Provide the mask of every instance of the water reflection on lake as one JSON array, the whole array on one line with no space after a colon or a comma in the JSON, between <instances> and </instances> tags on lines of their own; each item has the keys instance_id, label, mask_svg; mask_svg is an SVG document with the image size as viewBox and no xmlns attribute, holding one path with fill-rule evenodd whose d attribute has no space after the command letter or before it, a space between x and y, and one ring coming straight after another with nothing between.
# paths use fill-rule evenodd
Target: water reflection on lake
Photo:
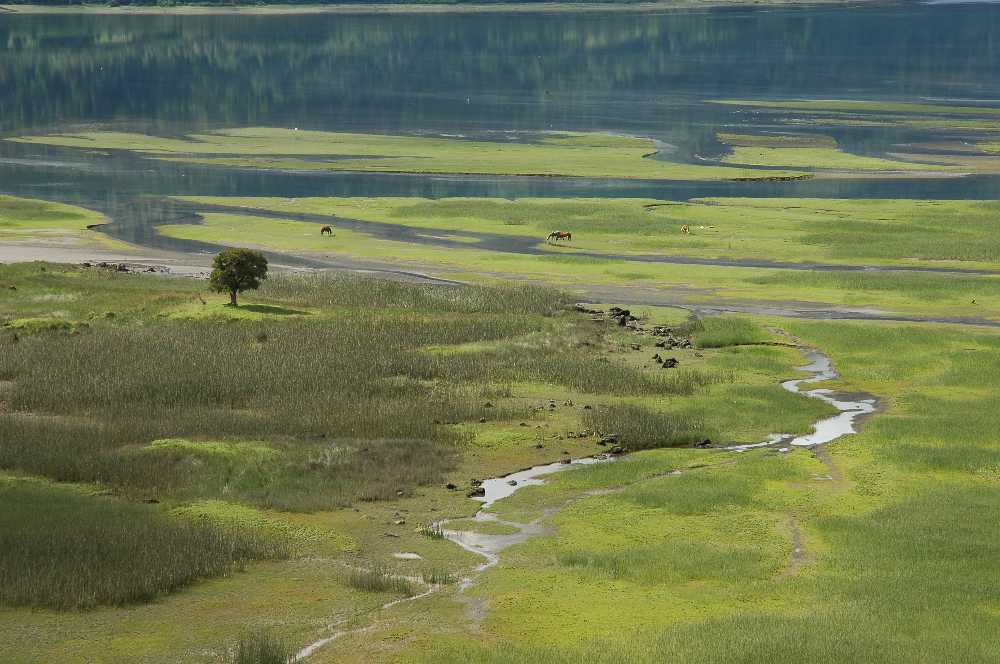
<instances>
[{"instance_id":1,"label":"water reflection on lake","mask_svg":"<svg viewBox=\"0 0 1000 664\"><path fill-rule=\"evenodd\" d=\"M0 15L0 134L7 136L81 126L123 128L173 135L212 127L253 125L378 132L424 132L475 135L494 130L601 130L650 136L676 147L671 157L685 160L719 153L718 130L775 127L776 115L705 102L721 98L843 98L904 101L945 100L999 105L998 44L1000 7L904 5L904 7L678 11L649 14L612 13L247 16ZM995 177L904 182L684 183L601 182L582 180L256 172L179 166L113 156L0 143L0 192L85 203L113 213L129 205L131 224L156 223L136 210L136 194L520 196L569 195L681 198L705 195L1000 198ZM881 154L901 143L948 137L947 129L839 126L822 128L854 153Z\"/></svg>"}]
</instances>

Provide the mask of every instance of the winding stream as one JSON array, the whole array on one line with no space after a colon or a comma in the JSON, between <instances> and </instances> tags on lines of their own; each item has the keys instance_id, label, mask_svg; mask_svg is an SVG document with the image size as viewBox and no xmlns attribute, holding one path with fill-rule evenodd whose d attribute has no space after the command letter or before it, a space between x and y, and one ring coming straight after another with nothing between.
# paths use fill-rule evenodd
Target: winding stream
<instances>
[{"instance_id":1,"label":"winding stream","mask_svg":"<svg viewBox=\"0 0 1000 664\"><path fill-rule=\"evenodd\" d=\"M489 534L447 528L448 523L455 520L443 520L436 524L446 539L471 552L486 559L458 584L459 594L471 587L480 573L498 564L503 550L547 531L543 522L559 509L554 507L546 510L536 519L525 524L502 519L487 510L493 505L525 487L544 485L543 477L571 468L615 461L619 456L605 455L560 461L536 466L499 477L487 479L482 482L483 495L474 497L482 503L482 508L471 518L475 523L504 526L514 531L502 534ZM788 451L793 447L813 448L857 432L856 426L861 419L877 410L879 402L874 396L862 393L844 394L821 388L803 390L802 386L833 380L838 377L830 357L815 349L799 348L809 363L797 368L812 375L782 382L781 386L788 391L824 401L835 407L840 413L814 422L812 433L796 436L789 434L771 434L767 440L759 443L733 446L718 449L740 452L755 448L770 447ZM371 627L338 631L303 648L293 660L304 660L324 646L347 634L368 631ZM423 598L437 591L439 586L430 586L426 591L414 596L398 599L383 605L382 609Z\"/></svg>"},{"instance_id":2,"label":"winding stream","mask_svg":"<svg viewBox=\"0 0 1000 664\"><path fill-rule=\"evenodd\" d=\"M831 442L843 436L857 433L855 426L862 418L875 412L878 407L878 399L867 393L841 394L825 388L804 390L800 386L837 379L838 375L829 356L815 349L802 348L802 352L810 363L797 369L810 372L812 376L782 382L781 386L788 391L821 400L835 407L839 414L815 422L811 433L797 436L779 433L771 434L766 441L754 444L730 446L724 449L739 451L762 447L804 447L809 448Z\"/></svg>"},{"instance_id":3,"label":"winding stream","mask_svg":"<svg viewBox=\"0 0 1000 664\"><path fill-rule=\"evenodd\" d=\"M471 520L485 524L496 524L513 528L516 532L505 534L487 534L447 528L448 519L438 524L445 538L469 551L483 556L486 560L474 569L476 574L498 564L500 552L508 547L523 542L546 530L542 523L553 511L546 512L539 518L528 523L520 523L504 520L487 511L489 507L525 487L545 484L541 477L573 467L613 461L617 458L609 454L535 466L515 473L482 481L483 495L475 498L484 504ZM833 380L838 377L830 357L815 349L799 348L810 363L797 369L811 376L784 381L780 385L788 391L823 401L835 407L840 413L814 422L812 433L797 436L779 433L771 434L764 442L720 448L732 451L742 451L755 448L774 447L787 451L794 447L811 448L857 432L856 426L861 419L877 410L879 401L870 394L843 394L821 388L804 390L802 386ZM460 591L470 587L475 580L470 576L462 580Z\"/></svg>"}]
</instances>

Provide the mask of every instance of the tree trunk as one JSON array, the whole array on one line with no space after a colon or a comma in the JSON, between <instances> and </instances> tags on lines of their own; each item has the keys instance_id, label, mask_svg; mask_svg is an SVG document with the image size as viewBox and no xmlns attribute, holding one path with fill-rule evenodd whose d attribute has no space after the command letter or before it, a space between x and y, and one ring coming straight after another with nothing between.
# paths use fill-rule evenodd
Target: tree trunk
<instances>
[{"instance_id":1,"label":"tree trunk","mask_svg":"<svg viewBox=\"0 0 1000 664\"><path fill-rule=\"evenodd\" d=\"M238 306L237 305L237 290L233 289L230 293L230 305L234 307Z\"/></svg>"}]
</instances>

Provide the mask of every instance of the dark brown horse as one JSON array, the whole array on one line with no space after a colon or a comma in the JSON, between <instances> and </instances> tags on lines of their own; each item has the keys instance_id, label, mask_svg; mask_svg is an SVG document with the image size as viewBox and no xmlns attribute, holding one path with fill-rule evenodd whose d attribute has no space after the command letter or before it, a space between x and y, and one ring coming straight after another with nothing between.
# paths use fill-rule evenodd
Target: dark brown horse
<instances>
[{"instance_id":1,"label":"dark brown horse","mask_svg":"<svg viewBox=\"0 0 1000 664\"><path fill-rule=\"evenodd\" d=\"M557 242L560 240L572 241L572 236L571 232L561 231L554 231L548 235L546 239L547 242L554 240Z\"/></svg>"},{"instance_id":2,"label":"dark brown horse","mask_svg":"<svg viewBox=\"0 0 1000 664\"><path fill-rule=\"evenodd\" d=\"M333 234L332 229L330 226L325 226L323 227L322 227L320 232L322 237L322 235L330 234L331 238Z\"/></svg>"}]
</instances>

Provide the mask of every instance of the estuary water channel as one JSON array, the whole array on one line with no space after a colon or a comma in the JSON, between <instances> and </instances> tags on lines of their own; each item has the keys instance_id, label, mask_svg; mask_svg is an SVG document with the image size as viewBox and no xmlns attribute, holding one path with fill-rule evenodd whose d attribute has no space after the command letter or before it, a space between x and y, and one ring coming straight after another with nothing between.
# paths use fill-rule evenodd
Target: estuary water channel
<instances>
[{"instance_id":1,"label":"estuary water channel","mask_svg":"<svg viewBox=\"0 0 1000 664\"><path fill-rule=\"evenodd\" d=\"M0 138L59 131L114 130L176 136L222 128L260 126L396 134L443 135L492 140L517 140L538 131L601 131L656 139L664 158L687 163L716 158L724 150L717 133L786 130L797 112L750 111L715 102L736 99L854 99L872 101L1000 107L1000 69L992 46L1000 32L1000 8L993 5L903 5L611 12L387 14L239 15L116 15L0 14ZM156 224L198 222L166 197L181 195L248 196L344 196L633 197L680 200L703 196L1000 199L1000 178L989 176L872 180L856 179L779 182L664 182L551 178L311 172L197 166L143 159L124 152L59 149L0 141L0 193L83 205L107 214L113 222L101 230L140 246L196 253L210 248L164 238L154 231ZM831 135L847 152L881 156L913 143L954 140L953 130L906 123L820 123L795 129Z\"/></svg>"}]
</instances>

